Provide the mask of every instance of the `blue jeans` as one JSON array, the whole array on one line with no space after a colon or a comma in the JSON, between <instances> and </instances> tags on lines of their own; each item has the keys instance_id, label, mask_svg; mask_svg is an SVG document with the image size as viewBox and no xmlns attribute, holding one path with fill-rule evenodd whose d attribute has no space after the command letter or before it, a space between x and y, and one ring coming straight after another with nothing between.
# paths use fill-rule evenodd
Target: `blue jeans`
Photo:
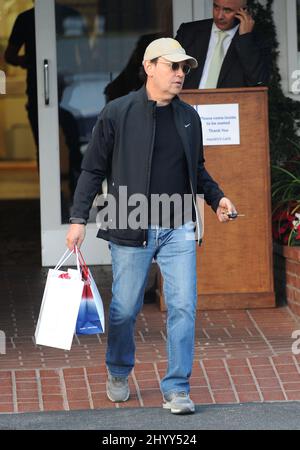
<instances>
[{"instance_id":1,"label":"blue jeans","mask_svg":"<svg viewBox=\"0 0 300 450\"><path fill-rule=\"evenodd\" d=\"M197 292L196 287L196 244L194 238L194 223L187 223L183 227L175 229L167 229L157 228L148 230L148 247L132 247L122 246L110 243L112 259L113 282L112 293L112 301L110 305L106 362L109 372L114 376L128 376L134 366L135 356L134 330L137 316L143 305L143 299L149 271L153 258L158 262L163 278L163 284L165 300L167 308L167 347L168 365L166 374L161 382L161 390L163 394L181 391L189 392L189 378L191 374L194 352L194 338Z\"/></svg>"}]
</instances>

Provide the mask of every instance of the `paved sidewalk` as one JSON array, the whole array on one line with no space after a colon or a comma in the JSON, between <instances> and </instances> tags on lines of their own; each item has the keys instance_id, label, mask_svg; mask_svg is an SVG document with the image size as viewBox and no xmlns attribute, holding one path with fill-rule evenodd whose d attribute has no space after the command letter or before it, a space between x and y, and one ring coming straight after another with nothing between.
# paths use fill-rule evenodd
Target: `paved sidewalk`
<instances>
[{"instance_id":1,"label":"paved sidewalk","mask_svg":"<svg viewBox=\"0 0 300 450\"><path fill-rule=\"evenodd\" d=\"M28 208L22 212L22 227L17 215L9 215L9 206L4 216L0 206L0 215L2 219L3 240L0 252L0 329L6 333L6 355L0 355L0 413L7 413L136 408L162 407L159 381L166 370L165 330L166 314L159 311L157 304L145 304L137 322L136 337L137 341L136 366L130 378L131 396L127 404L112 404L105 396L105 359L106 335L86 336L75 337L70 352L35 345L33 337L48 269L41 269L36 250L39 237L39 218L35 210ZM292 333L300 328L300 321L294 317L286 305L274 309L264 310L202 311L197 313L195 362L191 382L191 395L198 407L229 404L275 402L300 402L300 356L292 353ZM106 315L110 299L111 267L96 267L92 269L105 303ZM33 220L33 227L28 225L28 217Z\"/></svg>"},{"instance_id":2,"label":"paved sidewalk","mask_svg":"<svg viewBox=\"0 0 300 450\"><path fill-rule=\"evenodd\" d=\"M160 312L156 304L145 304L138 319L136 336L137 344L135 369L130 378L131 398L126 404L113 404L106 398L105 391L106 370L105 363L106 335L75 336L71 352L35 345L33 336L38 315L47 270L19 265L7 267L5 271L0 271L0 281L2 289L0 308L0 329L5 331L7 338L7 354L0 356L0 413L16 412L135 407L159 407L161 403L159 381L166 369L165 330L166 313ZM197 311L195 360L191 383L191 393L195 403L202 405L251 402L300 401L300 355L293 355L291 348L293 343L292 334L300 325L287 307L265 310L221 311ZM94 274L99 283L107 311L110 295L111 272L109 267L95 267Z\"/></svg>"},{"instance_id":3,"label":"paved sidewalk","mask_svg":"<svg viewBox=\"0 0 300 450\"><path fill-rule=\"evenodd\" d=\"M300 402L286 402L284 403L274 403L227 405L196 406L196 411L194 415L182 416L173 415L161 408L126 408L115 410L110 409L63 412L51 412L18 414L0 415L0 430L111 430L130 430L129 436L134 437L138 430L147 430L148 441L152 442L148 434L149 430L163 430L165 436L170 436L182 435L181 430L300 430ZM157 444L161 435L155 432ZM176 434L170 434L168 430L175 430ZM72 438L79 439L76 434ZM111 432L112 436L118 435ZM126 432L121 434L126 437ZM105 436L110 435L105 432Z\"/></svg>"}]
</instances>

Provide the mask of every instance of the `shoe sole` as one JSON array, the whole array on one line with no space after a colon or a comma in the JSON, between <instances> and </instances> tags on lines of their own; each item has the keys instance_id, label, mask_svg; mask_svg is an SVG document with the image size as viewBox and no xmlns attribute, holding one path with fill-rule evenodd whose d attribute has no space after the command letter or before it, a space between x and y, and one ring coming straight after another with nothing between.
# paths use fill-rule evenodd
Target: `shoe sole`
<instances>
[{"instance_id":1,"label":"shoe sole","mask_svg":"<svg viewBox=\"0 0 300 450\"><path fill-rule=\"evenodd\" d=\"M115 399L111 397L109 392L107 389L106 392L108 399L112 402L117 403L121 402L125 402L129 399L130 393L129 391L127 395L125 398L119 399Z\"/></svg>"},{"instance_id":2,"label":"shoe sole","mask_svg":"<svg viewBox=\"0 0 300 450\"><path fill-rule=\"evenodd\" d=\"M193 414L195 411L195 407L193 406L188 406L183 408L179 408L173 407L169 404L168 403L164 403L163 406L164 409L168 409L170 410L172 414Z\"/></svg>"}]
</instances>

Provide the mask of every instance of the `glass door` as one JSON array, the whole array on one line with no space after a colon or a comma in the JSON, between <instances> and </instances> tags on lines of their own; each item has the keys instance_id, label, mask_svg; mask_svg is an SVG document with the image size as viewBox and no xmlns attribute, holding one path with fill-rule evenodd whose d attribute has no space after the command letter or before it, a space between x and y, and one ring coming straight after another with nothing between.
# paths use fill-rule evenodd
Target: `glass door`
<instances>
[{"instance_id":1,"label":"glass door","mask_svg":"<svg viewBox=\"0 0 300 450\"><path fill-rule=\"evenodd\" d=\"M0 199L30 199L39 201L39 183L36 159L36 146L33 130L30 124L30 101L32 97L30 93L30 76L32 72L31 57L34 39L34 26L33 4L32 0L1 0L0 5ZM32 25L29 30L24 26L24 22L29 23L32 16ZM25 57L25 48L28 56L27 64L23 64ZM32 64L35 68L35 58Z\"/></svg>"},{"instance_id":2,"label":"glass door","mask_svg":"<svg viewBox=\"0 0 300 450\"><path fill-rule=\"evenodd\" d=\"M37 60L40 183L41 192L42 265L54 265L65 249L65 239L73 196L80 170L80 164L99 113L108 101L141 87L139 72L144 51L149 42L158 37L165 36L172 36L181 22L192 19L192 0L151 0L92 0L88 2L84 0L36 0L35 5ZM89 264L110 264L110 258L107 243L96 238L97 231L96 222L97 208L93 207L91 211L83 250ZM99 193L106 188L99 185Z\"/></svg>"}]
</instances>

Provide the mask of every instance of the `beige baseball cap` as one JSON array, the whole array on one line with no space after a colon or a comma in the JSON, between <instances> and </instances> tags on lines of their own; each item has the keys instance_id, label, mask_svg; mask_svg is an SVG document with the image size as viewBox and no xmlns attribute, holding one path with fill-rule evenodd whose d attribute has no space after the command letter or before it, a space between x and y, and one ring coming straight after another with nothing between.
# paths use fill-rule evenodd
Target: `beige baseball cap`
<instances>
[{"instance_id":1,"label":"beige baseball cap","mask_svg":"<svg viewBox=\"0 0 300 450\"><path fill-rule=\"evenodd\" d=\"M152 60L159 57L163 57L169 61L174 62L178 62L187 61L193 69L199 65L196 59L186 54L184 49L177 40L170 38L160 38L151 42L146 49L144 55L143 62L147 60Z\"/></svg>"}]
</instances>

